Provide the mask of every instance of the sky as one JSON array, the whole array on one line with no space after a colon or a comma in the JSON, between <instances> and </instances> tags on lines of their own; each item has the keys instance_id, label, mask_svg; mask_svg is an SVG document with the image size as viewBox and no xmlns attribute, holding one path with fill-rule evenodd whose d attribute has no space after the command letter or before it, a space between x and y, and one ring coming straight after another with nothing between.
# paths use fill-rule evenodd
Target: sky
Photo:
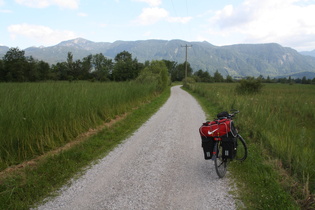
<instances>
[{"instance_id":1,"label":"sky","mask_svg":"<svg viewBox=\"0 0 315 210\"><path fill-rule=\"evenodd\" d=\"M299 51L308 51L315 50L315 0L0 0L0 45L11 47L18 47L22 49L33 46L38 47L42 46L46 47L56 45L62 41L74 39L80 37L95 42L113 42L118 40L129 41L156 39L168 40L177 39L188 41L206 41L217 46L240 44L277 43L285 47L290 47Z\"/></svg>"}]
</instances>

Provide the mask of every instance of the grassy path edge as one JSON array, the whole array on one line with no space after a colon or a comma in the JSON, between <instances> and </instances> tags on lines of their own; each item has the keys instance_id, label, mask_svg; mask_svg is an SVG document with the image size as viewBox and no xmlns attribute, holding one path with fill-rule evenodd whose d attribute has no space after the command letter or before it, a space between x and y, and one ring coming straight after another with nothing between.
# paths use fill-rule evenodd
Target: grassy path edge
<instances>
[{"instance_id":1,"label":"grassy path edge","mask_svg":"<svg viewBox=\"0 0 315 210\"><path fill-rule=\"evenodd\" d=\"M126 117L110 126L106 127L96 134L69 149L56 154L50 155L41 160L34 166L27 166L6 177L0 181L0 209L28 209L34 207L47 197L53 194L64 185L69 183L70 179L78 177L84 173L89 167L89 165L96 163L101 158L105 156L119 144L129 136L151 117L167 100L170 95L170 88L167 88L164 92L154 99L149 103L145 104L127 115Z\"/></svg>"},{"instance_id":2,"label":"grassy path edge","mask_svg":"<svg viewBox=\"0 0 315 210\"><path fill-rule=\"evenodd\" d=\"M247 135L242 134L247 143L249 154L247 159L242 163L234 161L229 165L230 176L229 177L232 181L232 185L236 186L235 191L230 193L234 195L238 209L300 209L298 201L294 200L292 196L284 187L284 179L288 184L292 183L288 176L283 173L283 171L279 171L276 167L277 160L272 159L265 150L261 150L262 146L254 142L246 141ZM208 120L212 120L219 111L224 111L213 105L209 99L201 96L187 88L183 86L183 89L192 95L198 102L206 114Z\"/></svg>"}]
</instances>

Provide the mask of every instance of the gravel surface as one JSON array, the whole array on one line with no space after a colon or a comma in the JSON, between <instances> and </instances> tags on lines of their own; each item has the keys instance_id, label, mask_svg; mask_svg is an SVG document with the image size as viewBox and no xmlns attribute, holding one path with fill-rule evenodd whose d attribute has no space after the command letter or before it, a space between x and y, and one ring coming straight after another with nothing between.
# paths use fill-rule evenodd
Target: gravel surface
<instances>
[{"instance_id":1,"label":"gravel surface","mask_svg":"<svg viewBox=\"0 0 315 210\"><path fill-rule=\"evenodd\" d=\"M235 202L232 196L227 193L231 190L228 178L219 179L215 171L213 160L204 160L198 129L205 120L205 114L194 98L178 86L172 88L171 96L161 109L130 137L85 173L81 178L74 180L70 186L66 186L61 190L60 195L39 208L40 209L140 209L190 209L235 209Z\"/></svg>"}]
</instances>

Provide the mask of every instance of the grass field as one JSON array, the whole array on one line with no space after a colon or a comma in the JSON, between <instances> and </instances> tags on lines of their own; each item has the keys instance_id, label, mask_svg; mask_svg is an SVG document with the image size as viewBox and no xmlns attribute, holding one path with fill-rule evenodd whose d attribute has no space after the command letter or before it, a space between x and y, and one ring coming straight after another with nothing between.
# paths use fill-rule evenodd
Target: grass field
<instances>
[{"instance_id":1,"label":"grass field","mask_svg":"<svg viewBox=\"0 0 315 210\"><path fill-rule=\"evenodd\" d=\"M122 104L113 104L112 110L120 109L115 105L122 106L124 104L125 108L123 108L118 113L124 110L128 113L114 122L108 123L95 133L91 135L84 136L82 141L72 145L68 148L56 153L47 153L39 158L33 160L22 167L12 167L7 170L1 172L7 172L0 175L0 209L29 209L39 204L48 196L55 196L58 189L63 186L70 183L71 179L79 177L87 170L91 164L96 163L101 158L105 156L115 147L128 137L154 114L166 101L170 95L170 87L166 88L162 93L153 93L150 85L142 85L135 87L133 83L99 84L81 83L85 87L82 89L88 89L92 88L91 93L98 89L102 92L110 91L117 94L114 87L118 89L123 88L128 93L133 95L133 99L129 98L128 102L123 102L119 100ZM68 87L73 84L58 84L64 87ZM134 91L140 91L143 89L142 95L138 95ZM50 87L44 83L43 87ZM110 100L110 98L103 98L103 100ZM76 87L80 86L80 84L75 84ZM108 97L110 94L103 93ZM94 84L96 89L93 88Z\"/></svg>"},{"instance_id":2,"label":"grass field","mask_svg":"<svg viewBox=\"0 0 315 210\"><path fill-rule=\"evenodd\" d=\"M270 156L269 161L274 161L278 167L287 171L293 179L299 180L299 186L287 186L286 190L293 194L296 189L300 188L304 195L295 195L297 199L302 199L311 193L315 194L315 140L315 131L314 127L315 119L315 85L300 85L266 84L261 93L253 95L239 95L235 94L235 90L236 84L203 84L197 83L190 86L190 89L199 95L207 99L209 106L213 106L217 108L211 114L209 121L215 117L216 112L227 110L234 108L240 110L240 114L237 116L236 120L240 133L245 136L249 144L254 143L260 145L254 149L260 151L250 151L250 158L256 158L252 156L261 152ZM262 176L258 168L257 175Z\"/></svg>"},{"instance_id":3,"label":"grass field","mask_svg":"<svg viewBox=\"0 0 315 210\"><path fill-rule=\"evenodd\" d=\"M46 82L44 83L0 83L0 171L11 165L33 158L46 152L61 146L72 140L80 134L103 123L109 121L117 116L128 112L142 104L147 102L157 95L155 92L156 88L155 84L142 84L131 82L118 83L66 82Z\"/></svg>"}]
</instances>

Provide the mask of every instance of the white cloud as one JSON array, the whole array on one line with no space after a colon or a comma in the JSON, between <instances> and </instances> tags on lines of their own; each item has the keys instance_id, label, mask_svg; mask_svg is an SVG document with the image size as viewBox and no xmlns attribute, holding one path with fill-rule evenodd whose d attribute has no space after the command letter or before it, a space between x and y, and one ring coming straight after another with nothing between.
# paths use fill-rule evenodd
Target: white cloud
<instances>
[{"instance_id":1,"label":"white cloud","mask_svg":"<svg viewBox=\"0 0 315 210\"><path fill-rule=\"evenodd\" d=\"M144 8L141 13L136 22L140 23L142 25L148 25L153 24L169 16L168 12L165 9L156 7L152 7L154 8Z\"/></svg>"},{"instance_id":2,"label":"white cloud","mask_svg":"<svg viewBox=\"0 0 315 210\"><path fill-rule=\"evenodd\" d=\"M225 6L222 10L216 12L216 15L210 19L212 33L221 33L222 35L233 34L237 33L242 34L246 37L243 41L248 42L276 42L285 45L292 46L291 43L295 43L294 47L298 48L300 46L296 45L299 41L301 36L305 39L314 40L315 34L315 22L313 21L315 18L315 4L308 4L309 0L263 0L265 1L257 0L245 0L240 6L236 7L229 5Z\"/></svg>"},{"instance_id":3,"label":"white cloud","mask_svg":"<svg viewBox=\"0 0 315 210\"><path fill-rule=\"evenodd\" d=\"M166 10L162 8L156 7L152 7L154 8L144 8L138 18L135 22L140 24L143 25L149 25L154 24L162 20L164 20L173 23L186 23L188 22L193 18L189 17L173 17L169 16L169 12Z\"/></svg>"},{"instance_id":4,"label":"white cloud","mask_svg":"<svg viewBox=\"0 0 315 210\"><path fill-rule=\"evenodd\" d=\"M79 6L79 0L14 0L19 4L24 5L29 7L38 8L43 8L51 6L59 6L60 8L77 9Z\"/></svg>"},{"instance_id":5,"label":"white cloud","mask_svg":"<svg viewBox=\"0 0 315 210\"><path fill-rule=\"evenodd\" d=\"M11 39L15 40L18 36L20 36L35 40L41 45L45 45L45 46L58 44L60 42L65 40L72 39L77 37L74 32L65 30L54 30L48 27L39 25L19 24L15 24L17 25L11 25L7 28L10 34Z\"/></svg>"},{"instance_id":6,"label":"white cloud","mask_svg":"<svg viewBox=\"0 0 315 210\"><path fill-rule=\"evenodd\" d=\"M162 2L162 0L135 0L133 1L139 2L143 2L147 3L151 6L154 7L159 6Z\"/></svg>"}]
</instances>

